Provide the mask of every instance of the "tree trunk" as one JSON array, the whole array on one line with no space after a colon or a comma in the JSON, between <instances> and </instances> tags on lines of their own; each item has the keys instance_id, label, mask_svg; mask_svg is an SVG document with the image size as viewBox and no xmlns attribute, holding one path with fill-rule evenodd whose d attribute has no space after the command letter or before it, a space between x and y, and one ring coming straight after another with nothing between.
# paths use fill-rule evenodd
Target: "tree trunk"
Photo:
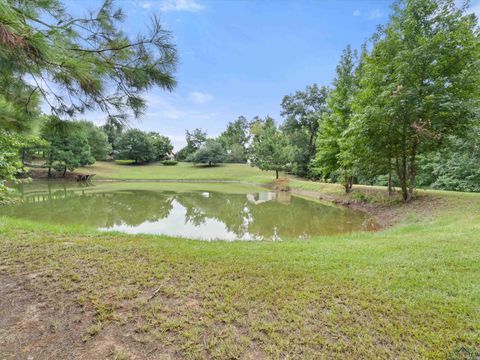
<instances>
[{"instance_id":1,"label":"tree trunk","mask_svg":"<svg viewBox=\"0 0 480 360\"><path fill-rule=\"evenodd\" d=\"M315 154L315 131L314 131L310 129L311 135L310 133L309 144L309 159L313 158L313 157Z\"/></svg>"},{"instance_id":2,"label":"tree trunk","mask_svg":"<svg viewBox=\"0 0 480 360\"><path fill-rule=\"evenodd\" d=\"M348 193L351 191L353 184L353 176L349 175L348 174L346 168L344 171L344 185L346 193Z\"/></svg>"},{"instance_id":3,"label":"tree trunk","mask_svg":"<svg viewBox=\"0 0 480 360\"><path fill-rule=\"evenodd\" d=\"M278 169L274 170L276 171L276 179L279 179L279 173Z\"/></svg>"},{"instance_id":4,"label":"tree trunk","mask_svg":"<svg viewBox=\"0 0 480 360\"><path fill-rule=\"evenodd\" d=\"M209 168L210 167L212 166L212 162L210 160L208 163Z\"/></svg>"},{"instance_id":5,"label":"tree trunk","mask_svg":"<svg viewBox=\"0 0 480 360\"><path fill-rule=\"evenodd\" d=\"M346 193L350 193L353 186L353 176L347 176L345 180L345 189Z\"/></svg>"},{"instance_id":6,"label":"tree trunk","mask_svg":"<svg viewBox=\"0 0 480 360\"><path fill-rule=\"evenodd\" d=\"M389 163L388 178L388 192L389 196L392 196L393 192L392 179L392 170L391 159L389 159Z\"/></svg>"},{"instance_id":7,"label":"tree trunk","mask_svg":"<svg viewBox=\"0 0 480 360\"><path fill-rule=\"evenodd\" d=\"M416 169L416 153L418 142L418 138L419 137L415 136L412 146L411 150L409 168L408 166L409 173L409 177L408 192L406 200L406 202L410 202L413 198L413 194L415 185Z\"/></svg>"},{"instance_id":8,"label":"tree trunk","mask_svg":"<svg viewBox=\"0 0 480 360\"><path fill-rule=\"evenodd\" d=\"M48 156L48 176L49 178L53 175L51 173L52 161L53 163L52 158L52 152L50 152Z\"/></svg>"},{"instance_id":9,"label":"tree trunk","mask_svg":"<svg viewBox=\"0 0 480 360\"><path fill-rule=\"evenodd\" d=\"M406 177L405 170L405 172L402 172L403 175L400 181L401 184L402 196L405 202L407 202L408 196L408 191Z\"/></svg>"},{"instance_id":10,"label":"tree trunk","mask_svg":"<svg viewBox=\"0 0 480 360\"><path fill-rule=\"evenodd\" d=\"M406 131L407 133L406 123L404 123L403 130L401 147L401 164L399 164L398 155L397 158L397 171L399 180L401 187L402 192L402 196L405 202L409 201L408 200L408 195L407 180L408 176L407 167L407 148Z\"/></svg>"},{"instance_id":11,"label":"tree trunk","mask_svg":"<svg viewBox=\"0 0 480 360\"><path fill-rule=\"evenodd\" d=\"M67 166L64 166L64 169L62 177L65 177L66 176Z\"/></svg>"}]
</instances>

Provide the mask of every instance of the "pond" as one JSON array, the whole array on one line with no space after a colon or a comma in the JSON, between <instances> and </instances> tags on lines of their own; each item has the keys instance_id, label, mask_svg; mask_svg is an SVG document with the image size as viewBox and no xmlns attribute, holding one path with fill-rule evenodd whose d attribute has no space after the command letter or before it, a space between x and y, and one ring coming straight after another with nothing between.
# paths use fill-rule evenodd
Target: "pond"
<instances>
[{"instance_id":1,"label":"pond","mask_svg":"<svg viewBox=\"0 0 480 360\"><path fill-rule=\"evenodd\" d=\"M0 207L0 214L22 219L55 224L76 224L90 226L100 230L117 231L132 234L157 234L201 240L267 240L308 239L316 236L337 234L363 230L373 230L375 226L365 214L349 209L336 207L284 192L274 192L261 188L238 185L212 184L115 183L88 186L72 183L47 182L20 185L19 192L24 201L19 204Z\"/></svg>"}]
</instances>

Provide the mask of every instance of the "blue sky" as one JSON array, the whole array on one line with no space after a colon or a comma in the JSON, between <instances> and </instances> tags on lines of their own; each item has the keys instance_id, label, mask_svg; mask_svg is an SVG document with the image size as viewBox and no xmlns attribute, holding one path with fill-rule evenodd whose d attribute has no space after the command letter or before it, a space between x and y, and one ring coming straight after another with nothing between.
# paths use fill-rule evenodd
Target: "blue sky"
<instances>
[{"instance_id":1,"label":"blue sky","mask_svg":"<svg viewBox=\"0 0 480 360\"><path fill-rule=\"evenodd\" d=\"M228 122L242 115L248 117L270 115L280 122L280 104L283 96L302 89L311 84L329 85L335 74L335 67L343 50L348 44L357 49L374 32L377 26L387 21L392 1L388 0L363 1L359 0L276 1L270 0L253 1L233 0L224 1L188 0L117 0L116 4L124 9L127 16L123 29L132 36L145 30L153 13L158 14L166 28L172 32L174 42L178 47L179 61L176 77L179 85L171 94L155 88L146 95L148 110L141 120L132 122L132 126L147 130L157 131L170 137L177 150L184 145L185 129L202 128L212 136L220 134ZM80 1L71 0L66 4L76 13L91 9L98 8L99 0ZM105 117L98 113L84 114L88 119L101 123ZM480 10L480 1L474 1L471 10Z\"/></svg>"}]
</instances>

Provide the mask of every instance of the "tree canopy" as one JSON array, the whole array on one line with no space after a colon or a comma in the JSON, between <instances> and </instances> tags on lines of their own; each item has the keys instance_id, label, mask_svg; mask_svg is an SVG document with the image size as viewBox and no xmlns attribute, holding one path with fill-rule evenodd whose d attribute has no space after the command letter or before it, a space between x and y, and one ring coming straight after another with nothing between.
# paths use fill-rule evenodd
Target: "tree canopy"
<instances>
[{"instance_id":1,"label":"tree canopy","mask_svg":"<svg viewBox=\"0 0 480 360\"><path fill-rule=\"evenodd\" d=\"M473 14L464 14L452 0L406 0L395 3L393 14L386 27L377 31L371 53L365 56L356 107L357 115L354 122L354 134L357 147L366 149L365 154L375 153L377 158L392 159L404 198L407 202L412 198L417 172L417 154L438 149L445 143L449 135L465 133L478 118L479 93L480 89L479 46L476 18Z\"/></svg>"},{"instance_id":2,"label":"tree canopy","mask_svg":"<svg viewBox=\"0 0 480 360\"><path fill-rule=\"evenodd\" d=\"M186 130L185 133L185 138L187 145L176 153L177 160L182 161L189 161L189 156L196 152L207 140L207 132L199 128L197 128L192 131Z\"/></svg>"},{"instance_id":3,"label":"tree canopy","mask_svg":"<svg viewBox=\"0 0 480 360\"><path fill-rule=\"evenodd\" d=\"M105 160L107 156L112 152L112 148L108 141L108 137L106 133L100 127L96 125L93 122L85 121L78 122L79 126L83 129L86 135L88 143L90 148L91 154L95 160Z\"/></svg>"},{"instance_id":4,"label":"tree canopy","mask_svg":"<svg viewBox=\"0 0 480 360\"><path fill-rule=\"evenodd\" d=\"M89 145L86 130L79 123L62 121L54 116L50 116L41 129L41 137L48 142L44 148L46 164L48 168L48 175L52 176L51 169L63 172L64 177L67 170L71 171L78 167L93 164L95 160L91 153L91 149Z\"/></svg>"},{"instance_id":5,"label":"tree canopy","mask_svg":"<svg viewBox=\"0 0 480 360\"><path fill-rule=\"evenodd\" d=\"M250 131L250 123L245 116L239 116L237 120L228 123L226 130L222 132L218 139L222 143L228 154L228 162L236 162L245 163L247 159L247 148L249 144L250 136L249 129Z\"/></svg>"},{"instance_id":6,"label":"tree canopy","mask_svg":"<svg viewBox=\"0 0 480 360\"><path fill-rule=\"evenodd\" d=\"M195 163L200 163L207 164L210 166L224 162L227 156L226 151L220 141L212 139L207 139L203 145L197 150L189 156L188 161Z\"/></svg>"},{"instance_id":7,"label":"tree canopy","mask_svg":"<svg viewBox=\"0 0 480 360\"><path fill-rule=\"evenodd\" d=\"M254 140L252 152L252 164L258 167L262 170L275 170L277 180L279 177L279 171L286 170L291 163L295 150L289 143L285 134L279 130L277 128L272 122L266 122L259 131L258 137Z\"/></svg>"},{"instance_id":8,"label":"tree canopy","mask_svg":"<svg viewBox=\"0 0 480 360\"><path fill-rule=\"evenodd\" d=\"M152 17L149 34L140 34L135 38L131 38L120 29L125 16L121 8L116 8L111 0L105 0L97 11L92 11L88 17L82 18L69 14L59 0L27 1L6 0L0 3L0 68L9 81L0 83L0 93L5 94L0 101L8 102L11 106L5 108L15 118L19 118L17 112L21 107L27 112L31 106L30 101L37 101L39 96L47 103L54 114L72 116L87 110L96 109L106 113L110 122L125 122L129 113L137 117L141 115L145 108L142 92L156 86L169 90L173 89L176 83L172 74L175 69L177 60L176 49L171 42L170 33L164 30L157 17ZM10 87L15 93L21 95L17 101L12 101L7 88Z\"/></svg>"},{"instance_id":9,"label":"tree canopy","mask_svg":"<svg viewBox=\"0 0 480 360\"><path fill-rule=\"evenodd\" d=\"M324 111L318 130L317 150L315 163L323 177L334 179L341 177L347 191L351 190L353 179L353 171L349 153L349 144L345 139L345 133L349 127L353 116L352 103L356 89L356 54L349 45L344 51L338 64L336 70L336 76L333 82L334 87L330 92L327 99L328 111Z\"/></svg>"},{"instance_id":10,"label":"tree canopy","mask_svg":"<svg viewBox=\"0 0 480 360\"><path fill-rule=\"evenodd\" d=\"M293 94L284 97L281 104L282 108L281 115L285 117L285 121L282 127L285 133L289 138L291 144L295 147L296 151L293 161L295 162L297 172L302 175L308 175L310 163L316 152L316 141L321 118L327 110L327 100L329 89L324 86L320 87L316 84L309 86L303 91L298 91Z\"/></svg>"},{"instance_id":11,"label":"tree canopy","mask_svg":"<svg viewBox=\"0 0 480 360\"><path fill-rule=\"evenodd\" d=\"M148 162L152 160L154 156L152 144L149 140L148 135L144 132L138 129L130 129L123 133L118 142L118 159L134 160L136 164Z\"/></svg>"},{"instance_id":12,"label":"tree canopy","mask_svg":"<svg viewBox=\"0 0 480 360\"><path fill-rule=\"evenodd\" d=\"M148 134L149 140L151 144L153 153L153 159L158 161L159 160L166 160L173 150L173 147L169 138L160 134L157 132L149 132Z\"/></svg>"}]
</instances>

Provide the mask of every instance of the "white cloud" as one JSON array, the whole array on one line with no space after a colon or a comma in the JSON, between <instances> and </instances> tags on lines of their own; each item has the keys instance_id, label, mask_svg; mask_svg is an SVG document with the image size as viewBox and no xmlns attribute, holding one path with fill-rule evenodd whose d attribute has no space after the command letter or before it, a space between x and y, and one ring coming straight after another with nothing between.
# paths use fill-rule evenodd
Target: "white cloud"
<instances>
[{"instance_id":1,"label":"white cloud","mask_svg":"<svg viewBox=\"0 0 480 360\"><path fill-rule=\"evenodd\" d=\"M189 100L194 103L197 104L204 104L212 100L213 100L213 96L211 94L199 92L197 91L195 92L191 92L189 95Z\"/></svg>"},{"instance_id":2,"label":"white cloud","mask_svg":"<svg viewBox=\"0 0 480 360\"><path fill-rule=\"evenodd\" d=\"M183 102L178 97L166 96L152 93L146 95L145 98L147 103L148 109L145 115L145 118L153 118L176 121L196 120L201 121L208 120L216 113L205 112L193 109Z\"/></svg>"},{"instance_id":3,"label":"white cloud","mask_svg":"<svg viewBox=\"0 0 480 360\"><path fill-rule=\"evenodd\" d=\"M359 10L355 10L352 15L355 17L361 16L362 14L363 13Z\"/></svg>"},{"instance_id":4,"label":"white cloud","mask_svg":"<svg viewBox=\"0 0 480 360\"><path fill-rule=\"evenodd\" d=\"M161 5L160 9L163 11L167 12L174 11L182 11L195 12L203 10L205 7L204 5L200 4L194 0L164 0Z\"/></svg>"},{"instance_id":5,"label":"white cloud","mask_svg":"<svg viewBox=\"0 0 480 360\"><path fill-rule=\"evenodd\" d=\"M149 2L145 2L140 5L145 9L147 9L151 7L151 4Z\"/></svg>"},{"instance_id":6,"label":"white cloud","mask_svg":"<svg viewBox=\"0 0 480 360\"><path fill-rule=\"evenodd\" d=\"M366 14L366 18L369 20L374 20L382 17L383 15L383 14L380 10L376 9L370 11Z\"/></svg>"}]
</instances>

